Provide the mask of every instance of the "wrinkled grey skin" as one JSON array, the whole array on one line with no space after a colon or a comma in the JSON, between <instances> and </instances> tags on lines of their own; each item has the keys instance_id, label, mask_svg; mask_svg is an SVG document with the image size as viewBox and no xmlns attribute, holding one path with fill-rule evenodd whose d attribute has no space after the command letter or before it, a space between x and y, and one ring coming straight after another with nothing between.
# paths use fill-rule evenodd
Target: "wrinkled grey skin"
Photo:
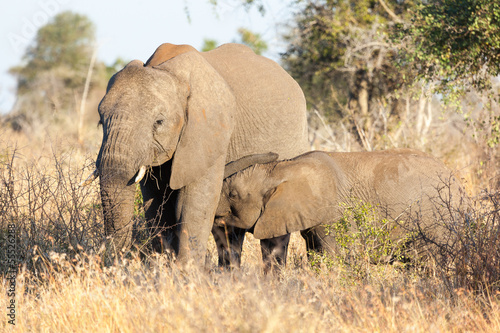
<instances>
[{"instance_id":1,"label":"wrinkled grey skin","mask_svg":"<svg viewBox=\"0 0 500 333\"><path fill-rule=\"evenodd\" d=\"M448 242L453 236L449 228L444 228L440 221L451 213L445 203L451 203L454 208L462 197L462 188L449 169L440 161L422 152L409 149L395 149L386 151L351 153L309 152L287 161L253 165L225 179L218 208L216 214L216 224L224 224L248 230L258 239L277 239L299 230L306 241L308 250L327 250L334 251L335 245L333 236L326 234L324 225L338 221L343 215L342 203L350 203L353 197L370 203L377 208L382 217L395 221L397 227L391 232L391 239L397 241L407 235L409 231L419 231L432 242ZM276 251L281 261L285 262L286 250L282 244L275 244L265 251ZM424 242L416 247L423 246Z\"/></svg>"},{"instance_id":2,"label":"wrinkled grey skin","mask_svg":"<svg viewBox=\"0 0 500 333\"><path fill-rule=\"evenodd\" d=\"M154 250L174 252L183 264L190 259L201 265L206 252L206 245L212 226L222 184L225 164L246 155L274 151L284 158L290 158L308 150L305 98L298 84L275 62L255 54L245 45L227 44L208 52L201 53L186 45L162 44L145 64L136 59L112 77L108 85L107 92L99 106L100 121L103 126L103 140L96 163L100 184L106 234L115 250L128 249L132 243L135 179L142 165L148 168L146 175L140 182L147 220L155 236L152 243ZM231 227L227 239L223 229L214 228L214 235L218 243L220 263L227 264L233 255L239 260L238 254L232 254L230 248L241 248L244 232Z\"/></svg>"}]
</instances>

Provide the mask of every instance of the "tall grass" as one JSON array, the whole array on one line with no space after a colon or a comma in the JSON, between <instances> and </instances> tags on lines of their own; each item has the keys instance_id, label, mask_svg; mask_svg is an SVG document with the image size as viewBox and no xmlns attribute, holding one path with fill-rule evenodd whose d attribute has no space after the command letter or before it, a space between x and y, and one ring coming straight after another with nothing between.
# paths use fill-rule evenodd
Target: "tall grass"
<instances>
[{"instance_id":1,"label":"tall grass","mask_svg":"<svg viewBox=\"0 0 500 333\"><path fill-rule=\"evenodd\" d=\"M500 330L500 304L497 295L477 294L458 289L451 298L439 278L430 276L425 278L411 275L388 266L384 268L384 275L374 273L370 278L355 284L346 284L334 269L318 274L305 267L287 267L278 277L272 276L263 277L256 263L249 263L240 270L232 273L208 273L193 267L181 270L159 258L151 258L146 265L136 258L111 267L102 267L95 256L79 256L71 262L61 255L52 255L49 273L42 281L24 268L18 276L18 308L16 329L25 332L49 331L54 332L94 331L101 332L204 332L290 332L380 331L389 332L414 331L480 331L491 332ZM7 328L6 322L2 321L0 327ZM3 283L0 292L5 292Z\"/></svg>"}]
</instances>

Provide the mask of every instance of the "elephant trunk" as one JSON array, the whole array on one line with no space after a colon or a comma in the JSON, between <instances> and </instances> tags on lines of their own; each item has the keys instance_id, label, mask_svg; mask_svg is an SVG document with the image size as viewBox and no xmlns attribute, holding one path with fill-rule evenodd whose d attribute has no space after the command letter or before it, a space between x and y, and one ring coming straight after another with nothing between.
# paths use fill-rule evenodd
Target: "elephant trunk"
<instances>
[{"instance_id":1,"label":"elephant trunk","mask_svg":"<svg viewBox=\"0 0 500 333\"><path fill-rule=\"evenodd\" d=\"M105 235L110 238L109 245L111 245L111 251L118 252L129 249L133 241L132 237L133 227L134 201L136 188L135 181L141 174L143 162L139 161L131 162L130 154L125 154L123 146L118 148L114 147L111 148L107 145L103 145L96 164L100 180L101 197L103 210ZM117 151L121 154L113 153Z\"/></svg>"},{"instance_id":2,"label":"elephant trunk","mask_svg":"<svg viewBox=\"0 0 500 333\"><path fill-rule=\"evenodd\" d=\"M112 246L111 250L114 251L119 252L124 249L129 249L132 244L133 216L134 208L135 186L120 186L113 183L115 182L101 182L101 197L103 208L105 231L106 237L111 237L110 242Z\"/></svg>"}]
</instances>

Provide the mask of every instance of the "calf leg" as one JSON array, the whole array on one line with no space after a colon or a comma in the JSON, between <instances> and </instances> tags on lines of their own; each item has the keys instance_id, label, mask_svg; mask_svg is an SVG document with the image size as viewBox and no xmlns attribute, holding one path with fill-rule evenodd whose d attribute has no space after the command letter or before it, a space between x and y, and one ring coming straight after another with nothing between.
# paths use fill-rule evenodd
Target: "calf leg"
<instances>
[{"instance_id":1,"label":"calf leg","mask_svg":"<svg viewBox=\"0 0 500 333\"><path fill-rule=\"evenodd\" d=\"M239 268L241 264L241 254L246 230L228 226L213 226L212 233L217 246L218 256L218 266L226 268Z\"/></svg>"},{"instance_id":2,"label":"calf leg","mask_svg":"<svg viewBox=\"0 0 500 333\"><path fill-rule=\"evenodd\" d=\"M262 257L264 265L264 273L266 274L274 269L274 268L283 267L286 265L286 259L288 246L290 239L290 234L286 234L286 235L278 237L267 239L263 239L260 241L261 245Z\"/></svg>"},{"instance_id":3,"label":"calf leg","mask_svg":"<svg viewBox=\"0 0 500 333\"><path fill-rule=\"evenodd\" d=\"M320 252L328 252L332 253L335 252L335 246L336 246L334 238L332 235L327 234L324 226L320 226L300 231L301 235L304 239L306 243L307 256L309 259L311 251Z\"/></svg>"}]
</instances>

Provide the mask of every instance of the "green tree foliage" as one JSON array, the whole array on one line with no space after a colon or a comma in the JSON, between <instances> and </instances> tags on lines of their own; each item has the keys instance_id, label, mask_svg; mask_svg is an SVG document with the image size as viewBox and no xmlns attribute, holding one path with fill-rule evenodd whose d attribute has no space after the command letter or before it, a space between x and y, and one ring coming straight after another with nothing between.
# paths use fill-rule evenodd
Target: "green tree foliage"
<instances>
[{"instance_id":1,"label":"green tree foliage","mask_svg":"<svg viewBox=\"0 0 500 333\"><path fill-rule=\"evenodd\" d=\"M17 77L17 101L13 111L16 116L20 116L31 122L35 120L64 111L68 112L77 110L82 96L88 71L92 56L95 51L95 26L86 16L67 11L57 15L48 23L39 29L34 41L27 49L22 59L22 65L10 69L10 73ZM93 87L104 87L110 73L104 64L96 61L91 82Z\"/></svg>"},{"instance_id":2,"label":"green tree foliage","mask_svg":"<svg viewBox=\"0 0 500 333\"><path fill-rule=\"evenodd\" d=\"M268 45L262 38L260 34L252 32L248 29L244 28L239 28L237 32L238 32L239 36L239 40L235 40L234 42L246 45L252 49L256 54L260 55L268 49ZM201 51L205 52L214 49L219 46L218 40L210 39L204 39L204 42Z\"/></svg>"},{"instance_id":3,"label":"green tree foliage","mask_svg":"<svg viewBox=\"0 0 500 333\"><path fill-rule=\"evenodd\" d=\"M500 2L487 0L437 0L420 5L415 8L408 24L401 24L396 27L394 35L396 41L401 44L401 65L411 69L417 79L431 84L434 92L443 96L443 100L459 110L465 106L469 108L465 113L468 125L473 127L478 136L487 144L488 160L493 161L498 158L497 146L500 141L500 116L498 83L495 88L492 84L492 78L500 75ZM465 101L472 96L464 97L470 92L481 100L479 116L470 116L470 108Z\"/></svg>"},{"instance_id":4,"label":"green tree foliage","mask_svg":"<svg viewBox=\"0 0 500 333\"><path fill-rule=\"evenodd\" d=\"M255 33L245 28L239 28L238 31L239 36L240 34L241 43L246 45L250 47L256 54L260 55L264 52L267 51L268 47L267 43L263 40L261 35L257 33Z\"/></svg>"},{"instance_id":5,"label":"green tree foliage","mask_svg":"<svg viewBox=\"0 0 500 333\"><path fill-rule=\"evenodd\" d=\"M416 72L418 77L430 82L439 82L437 90L453 100L472 88L481 91L490 87L490 78L500 74L500 2L488 0L437 0L415 7L410 24L404 25L399 25L395 35L398 41L406 42L404 62L409 65Z\"/></svg>"},{"instance_id":6,"label":"green tree foliage","mask_svg":"<svg viewBox=\"0 0 500 333\"><path fill-rule=\"evenodd\" d=\"M201 49L202 52L206 52L214 49L218 46L218 42L216 40L212 39L207 39L205 38L203 42L203 45Z\"/></svg>"},{"instance_id":7,"label":"green tree foliage","mask_svg":"<svg viewBox=\"0 0 500 333\"><path fill-rule=\"evenodd\" d=\"M371 103L375 100L387 103L387 97L401 85L403 72L395 66L396 50L388 38L388 29L396 22L400 22L409 7L415 6L412 1L388 1L362 0L355 1L341 0L309 0L300 2L301 6L295 15L295 23L285 37L289 44L283 56L284 65L299 82L304 90L309 103L326 115L331 120L355 113L367 119Z\"/></svg>"},{"instance_id":8,"label":"green tree foliage","mask_svg":"<svg viewBox=\"0 0 500 333\"><path fill-rule=\"evenodd\" d=\"M81 83L85 76L84 70L88 63L93 51L92 46L94 42L94 34L95 29L92 23L87 17L69 12L65 12L55 16L51 22L39 29L33 44L27 48L23 61L27 64L10 70L18 76L18 89L19 93L23 93L30 88L30 84L39 76L41 72L49 71L62 66L66 67L72 73L67 73L66 84L71 87L75 87Z\"/></svg>"}]
</instances>

